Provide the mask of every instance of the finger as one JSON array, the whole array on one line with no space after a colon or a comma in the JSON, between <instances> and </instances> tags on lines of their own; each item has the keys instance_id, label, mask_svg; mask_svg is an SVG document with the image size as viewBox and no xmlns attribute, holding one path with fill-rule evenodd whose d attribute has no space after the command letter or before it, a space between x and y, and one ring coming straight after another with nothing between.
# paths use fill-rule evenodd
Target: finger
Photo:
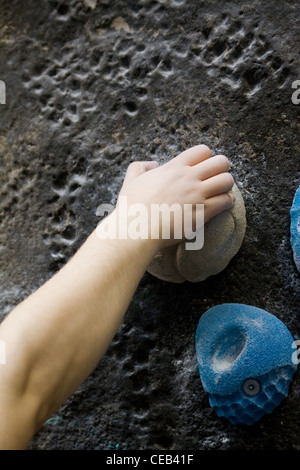
<instances>
[{"instance_id":1,"label":"finger","mask_svg":"<svg viewBox=\"0 0 300 470\"><path fill-rule=\"evenodd\" d=\"M144 162L140 162L141 166L142 172L145 172L153 169L158 167L159 165L159 163L155 161L142 161Z\"/></svg>"},{"instance_id":2,"label":"finger","mask_svg":"<svg viewBox=\"0 0 300 470\"><path fill-rule=\"evenodd\" d=\"M211 157L211 150L205 145L198 145L193 147L186 150L178 155L178 156L174 158L177 159L183 163L183 164L192 166L197 164Z\"/></svg>"},{"instance_id":3,"label":"finger","mask_svg":"<svg viewBox=\"0 0 300 470\"><path fill-rule=\"evenodd\" d=\"M234 180L231 174L227 172L219 174L201 182L201 189L205 198L209 198L219 194L225 193L229 192L232 188L234 183Z\"/></svg>"},{"instance_id":4,"label":"finger","mask_svg":"<svg viewBox=\"0 0 300 470\"><path fill-rule=\"evenodd\" d=\"M214 156L194 166L194 168L197 172L198 177L203 181L214 176L229 170L230 164L227 158L223 155L217 155L219 156Z\"/></svg>"},{"instance_id":5,"label":"finger","mask_svg":"<svg viewBox=\"0 0 300 470\"><path fill-rule=\"evenodd\" d=\"M236 198L232 193L223 193L217 195L210 198L205 201L204 212L204 221L205 223L212 218L217 215L224 211L232 208L235 202Z\"/></svg>"},{"instance_id":6,"label":"finger","mask_svg":"<svg viewBox=\"0 0 300 470\"><path fill-rule=\"evenodd\" d=\"M146 172L159 166L158 162L154 161L143 161L139 162L133 162L129 165L126 174L126 178L125 176L126 181L130 181L134 179L138 176Z\"/></svg>"}]
</instances>

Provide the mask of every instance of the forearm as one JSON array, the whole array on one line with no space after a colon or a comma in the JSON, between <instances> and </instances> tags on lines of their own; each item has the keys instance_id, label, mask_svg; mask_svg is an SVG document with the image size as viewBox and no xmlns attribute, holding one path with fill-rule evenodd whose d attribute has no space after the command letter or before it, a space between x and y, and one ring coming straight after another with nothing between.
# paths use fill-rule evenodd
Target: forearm
<instances>
[{"instance_id":1,"label":"forearm","mask_svg":"<svg viewBox=\"0 0 300 470\"><path fill-rule=\"evenodd\" d=\"M33 434L40 426L82 382L92 371L105 352L121 321L140 279L157 250L174 242L172 238L174 228L170 220L161 221L156 233L163 234L165 229L171 229L170 240L150 240L114 239L100 240L95 231L67 265L48 282L11 312L0 326L0 340L6 343L6 365L0 365L0 449L25 448ZM163 204L172 209L174 203L182 210L186 204L193 207L193 222L195 223L197 204L205 204L204 222L225 210L231 208L234 201L228 193L233 185L233 178L228 174L229 162L225 156L212 156L207 146L199 145L185 151L169 162L159 167L155 162L135 162L129 165L120 195L126 196L128 207L137 203L147 209L153 204ZM117 202L117 208L110 217L114 218L117 213L124 215Z\"/></svg>"},{"instance_id":2,"label":"forearm","mask_svg":"<svg viewBox=\"0 0 300 470\"><path fill-rule=\"evenodd\" d=\"M24 400L22 410L31 406L36 407L35 423L31 428L36 428L55 411L68 396L73 393L76 389L95 367L105 352L120 323L140 280L155 252L154 245L148 240L99 240L94 231L82 247L64 268L38 290L16 308L6 319L0 327L0 339L6 342L7 356L7 364L1 368L2 389L5 382L13 389L17 399ZM33 435L30 430L28 437L28 442ZM0 422L0 445L2 427Z\"/></svg>"}]
</instances>

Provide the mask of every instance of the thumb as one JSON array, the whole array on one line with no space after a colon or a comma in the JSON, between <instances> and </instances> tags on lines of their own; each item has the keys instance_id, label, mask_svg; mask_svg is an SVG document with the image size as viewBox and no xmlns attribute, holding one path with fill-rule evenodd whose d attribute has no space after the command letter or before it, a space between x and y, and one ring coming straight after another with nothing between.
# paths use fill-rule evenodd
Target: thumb
<instances>
[{"instance_id":1,"label":"thumb","mask_svg":"<svg viewBox=\"0 0 300 470\"><path fill-rule=\"evenodd\" d=\"M131 181L140 175L150 170L158 167L159 166L158 162L154 161L145 161L137 162L137 161L130 164L127 170L125 179L126 183Z\"/></svg>"}]
</instances>

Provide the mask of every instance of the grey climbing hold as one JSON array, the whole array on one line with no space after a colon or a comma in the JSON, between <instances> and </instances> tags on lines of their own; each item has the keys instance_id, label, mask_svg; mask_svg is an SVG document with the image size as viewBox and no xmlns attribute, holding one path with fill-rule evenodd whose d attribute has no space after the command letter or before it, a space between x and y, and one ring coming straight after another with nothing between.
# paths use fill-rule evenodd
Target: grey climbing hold
<instances>
[{"instance_id":1,"label":"grey climbing hold","mask_svg":"<svg viewBox=\"0 0 300 470\"><path fill-rule=\"evenodd\" d=\"M205 224L204 235L204 247L198 250L186 250L184 241L176 245L164 249L158 252L147 269L149 273L162 280L177 283L181 283L187 280L193 282L197 282L205 280L209 276L217 274L226 268L230 261L238 252L242 244L245 235L246 227L246 213L243 198L236 184L234 184L232 191L236 198L233 208L222 213L216 216Z\"/></svg>"}]
</instances>

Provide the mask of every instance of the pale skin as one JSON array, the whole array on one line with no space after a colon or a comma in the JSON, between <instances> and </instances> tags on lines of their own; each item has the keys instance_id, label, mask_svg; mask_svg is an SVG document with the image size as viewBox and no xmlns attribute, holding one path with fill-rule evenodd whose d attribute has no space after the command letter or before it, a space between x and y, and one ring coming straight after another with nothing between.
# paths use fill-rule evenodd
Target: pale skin
<instances>
[{"instance_id":1,"label":"pale skin","mask_svg":"<svg viewBox=\"0 0 300 470\"><path fill-rule=\"evenodd\" d=\"M0 340L6 343L6 364L0 366L0 449L25 449L35 433L43 424L80 385L94 369L106 351L122 320L140 280L156 252L163 247L179 241L158 239L113 239L99 240L95 229L82 246L66 265L48 281L15 308L0 325ZM185 151L164 165L159 166L154 162L134 162L129 166L120 194L125 195L130 203L143 203L147 205L154 203L204 204L205 222L225 210L231 209L235 198L230 194L234 181L229 171L229 160L223 155L212 156L210 149L204 145L198 145ZM118 205L109 217L117 217Z\"/></svg>"}]
</instances>

